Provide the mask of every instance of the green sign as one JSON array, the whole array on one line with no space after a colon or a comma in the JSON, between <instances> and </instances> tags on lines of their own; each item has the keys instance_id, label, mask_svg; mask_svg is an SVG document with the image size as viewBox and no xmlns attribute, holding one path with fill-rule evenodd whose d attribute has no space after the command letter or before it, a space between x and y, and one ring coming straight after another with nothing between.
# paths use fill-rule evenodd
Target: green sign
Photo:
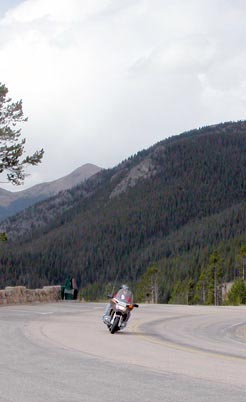
<instances>
[{"instance_id":1,"label":"green sign","mask_svg":"<svg viewBox=\"0 0 246 402\"><path fill-rule=\"evenodd\" d=\"M8 240L7 237L6 233L4 232L0 232L0 241L7 241Z\"/></svg>"}]
</instances>

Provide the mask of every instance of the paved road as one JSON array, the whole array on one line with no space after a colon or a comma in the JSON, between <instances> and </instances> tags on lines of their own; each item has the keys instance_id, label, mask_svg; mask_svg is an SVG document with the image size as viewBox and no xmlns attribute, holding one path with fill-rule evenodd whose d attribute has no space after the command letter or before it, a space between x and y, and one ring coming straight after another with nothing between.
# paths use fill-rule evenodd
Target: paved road
<instances>
[{"instance_id":1,"label":"paved road","mask_svg":"<svg viewBox=\"0 0 246 402\"><path fill-rule=\"evenodd\" d=\"M0 337L0 402L126 402L157 402L161 401L174 402L246 402L246 307L213 307L158 305L140 305L139 309L134 310L128 326L125 331L112 335L107 330L101 319L104 309L104 304L68 302L27 306L10 306L0 308Z\"/></svg>"}]
</instances>

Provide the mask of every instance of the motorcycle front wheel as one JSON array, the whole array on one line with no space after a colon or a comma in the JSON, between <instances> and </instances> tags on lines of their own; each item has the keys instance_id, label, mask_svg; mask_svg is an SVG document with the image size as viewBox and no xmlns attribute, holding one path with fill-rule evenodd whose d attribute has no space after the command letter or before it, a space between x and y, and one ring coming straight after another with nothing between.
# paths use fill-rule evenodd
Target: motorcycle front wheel
<instances>
[{"instance_id":1,"label":"motorcycle front wheel","mask_svg":"<svg viewBox=\"0 0 246 402\"><path fill-rule=\"evenodd\" d=\"M119 329L118 326L120 318L121 317L115 317L114 321L110 330L111 334L113 334Z\"/></svg>"}]
</instances>

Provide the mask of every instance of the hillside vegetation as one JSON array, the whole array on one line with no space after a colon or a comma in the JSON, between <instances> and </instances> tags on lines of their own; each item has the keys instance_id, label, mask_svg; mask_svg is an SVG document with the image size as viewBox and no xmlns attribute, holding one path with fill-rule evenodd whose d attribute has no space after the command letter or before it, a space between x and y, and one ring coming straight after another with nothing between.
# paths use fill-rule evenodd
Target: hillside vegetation
<instances>
[{"instance_id":1,"label":"hillside vegetation","mask_svg":"<svg viewBox=\"0 0 246 402\"><path fill-rule=\"evenodd\" d=\"M114 281L129 281L133 287L140 283L143 275L149 267L155 265L159 271L160 301L168 301L178 281L191 278L196 284L203 268L214 249L219 248L227 262L224 275L227 280L233 279L234 261L231 255L236 253L245 242L246 202L246 122L233 123L229 122L192 131L164 140L130 158L112 169L101 171L83 184L36 205L3 222L0 229L7 231L9 238L8 244L2 245L0 255L1 270L0 275L1 283L7 285L19 283L31 287L60 283L64 281L67 275L74 276L89 298L102 296Z\"/></svg>"}]
</instances>

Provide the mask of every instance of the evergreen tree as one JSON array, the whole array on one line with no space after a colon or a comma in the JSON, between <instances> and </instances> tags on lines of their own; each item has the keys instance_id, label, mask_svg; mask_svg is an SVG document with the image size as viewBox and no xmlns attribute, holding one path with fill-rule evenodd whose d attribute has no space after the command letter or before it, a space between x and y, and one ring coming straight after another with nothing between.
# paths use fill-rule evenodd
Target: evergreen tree
<instances>
[{"instance_id":1,"label":"evergreen tree","mask_svg":"<svg viewBox=\"0 0 246 402\"><path fill-rule=\"evenodd\" d=\"M239 279L235 281L230 290L227 297L227 303L231 305L233 305L246 304L246 286L245 281L241 280L243 279Z\"/></svg>"},{"instance_id":2,"label":"evergreen tree","mask_svg":"<svg viewBox=\"0 0 246 402\"><path fill-rule=\"evenodd\" d=\"M147 269L147 271L142 275L141 279L138 284L137 289L137 299L140 301L148 301L152 303L158 303L159 289L159 271L157 267L153 266L152 266Z\"/></svg>"},{"instance_id":3,"label":"evergreen tree","mask_svg":"<svg viewBox=\"0 0 246 402\"><path fill-rule=\"evenodd\" d=\"M241 248L240 253L242 264L242 279L245 280L246 276L245 278L246 272L246 245L243 245Z\"/></svg>"},{"instance_id":4,"label":"evergreen tree","mask_svg":"<svg viewBox=\"0 0 246 402\"><path fill-rule=\"evenodd\" d=\"M202 304L206 304L208 292L208 279L206 273L206 268L204 267L201 272L199 279L196 286L195 301L195 303Z\"/></svg>"},{"instance_id":5,"label":"evergreen tree","mask_svg":"<svg viewBox=\"0 0 246 402\"><path fill-rule=\"evenodd\" d=\"M208 268L208 296L207 303L217 305L222 303L222 279L223 275L222 264L222 259L218 252L219 251L214 251L210 256Z\"/></svg>"},{"instance_id":6,"label":"evergreen tree","mask_svg":"<svg viewBox=\"0 0 246 402\"><path fill-rule=\"evenodd\" d=\"M27 121L23 114L22 101L12 102L12 99L7 97L8 91L5 85L0 83L0 173L6 173L8 182L17 185L23 183L25 176L25 167L28 165L36 165L41 162L44 153L43 149L37 151L31 156L23 157L25 142L26 142L25 138L21 139L21 128L16 128L19 124Z\"/></svg>"}]
</instances>

